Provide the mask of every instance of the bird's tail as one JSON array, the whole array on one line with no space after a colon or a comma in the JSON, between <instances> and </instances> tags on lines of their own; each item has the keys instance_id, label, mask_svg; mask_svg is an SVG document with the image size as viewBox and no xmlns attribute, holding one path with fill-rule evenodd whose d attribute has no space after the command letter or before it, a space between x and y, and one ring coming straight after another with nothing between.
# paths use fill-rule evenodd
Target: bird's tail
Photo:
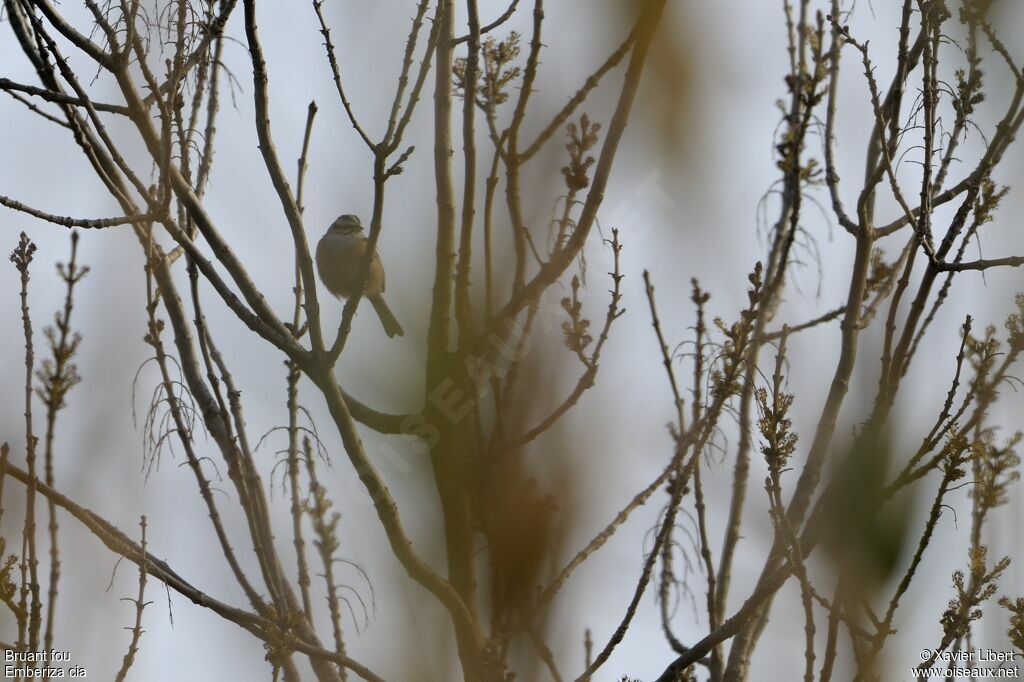
<instances>
[{"instance_id":1,"label":"bird's tail","mask_svg":"<svg viewBox=\"0 0 1024 682\"><path fill-rule=\"evenodd\" d=\"M388 337L400 336L404 336L404 330L386 303L382 296L374 296L368 297L383 325L385 331Z\"/></svg>"}]
</instances>

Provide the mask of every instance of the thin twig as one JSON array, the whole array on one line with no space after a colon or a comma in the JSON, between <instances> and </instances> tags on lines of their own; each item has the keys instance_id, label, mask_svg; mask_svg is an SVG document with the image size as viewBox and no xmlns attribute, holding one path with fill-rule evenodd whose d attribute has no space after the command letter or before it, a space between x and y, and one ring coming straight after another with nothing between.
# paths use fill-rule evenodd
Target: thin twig
<instances>
[{"instance_id":1,"label":"thin twig","mask_svg":"<svg viewBox=\"0 0 1024 682\"><path fill-rule=\"evenodd\" d=\"M148 573L146 567L147 548L146 529L147 524L146 517L142 516L140 522L141 536L139 572L139 584L137 597L133 599L125 599L135 604L136 612L134 626L130 629L132 636L127 653L123 657L122 664L115 678L115 682L123 682L134 662L142 632L142 620L144 608L150 603L145 601L145 591Z\"/></svg>"}]
</instances>

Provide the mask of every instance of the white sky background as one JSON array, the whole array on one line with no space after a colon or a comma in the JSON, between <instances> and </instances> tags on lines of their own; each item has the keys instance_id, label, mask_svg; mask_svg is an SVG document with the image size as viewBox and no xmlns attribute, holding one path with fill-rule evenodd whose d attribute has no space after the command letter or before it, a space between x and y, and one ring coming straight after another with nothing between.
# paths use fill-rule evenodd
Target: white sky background
<instances>
[{"instance_id":1,"label":"white sky background","mask_svg":"<svg viewBox=\"0 0 1024 682\"><path fill-rule=\"evenodd\" d=\"M658 39L679 52L687 101L673 108L678 146L659 139L668 104L656 73L649 68L603 204L602 225L621 227L626 315L614 326L595 387L554 436L526 454L538 472L554 472L558 456L579 467L579 489L562 501L562 516L576 520L562 553L580 546L657 473L670 453L671 402L643 296L642 270L651 270L668 339L688 339L693 318L689 280L696 276L713 295L708 312L730 321L745 303L746 273L767 248L757 202L779 176L772 151L787 60L781 2L724 0L713 3L672 3ZM79 255L93 270L78 291L75 325L85 336L77 362L85 382L72 392L58 432L58 487L134 536L140 513L149 516L149 548L206 593L233 604L246 603L227 571L188 471L168 452L147 482L142 473L142 433L131 424L131 381L146 358L142 259L128 228L83 232ZM432 116L429 83L407 139L418 146L403 175L392 181L380 249L388 269L388 298L408 335L386 343L372 315L362 308L339 371L343 386L378 409L397 412L416 408L433 255ZM369 156L339 109L309 3L264 3L260 26L269 64L275 142L288 172L293 172L309 99L320 105L308 175L306 222L311 242L340 213L370 214ZM440 610L404 577L335 437L326 436L334 469L320 471L336 494L343 557L358 561L373 578L378 610L361 636L347 619L350 654L387 679L444 679L452 674L433 652L450 650L448 629L437 626ZM277 311L291 309L290 236L260 159L251 118L251 78L244 46L231 42L225 55L240 84L222 112L207 208ZM57 642L95 678L111 678L127 645L133 607L119 598L135 595L137 573L125 563L106 593L115 558L71 519L61 523L64 574ZM165 592L153 580L134 680L245 680L269 677L262 650L247 633L171 593L172 626ZM69 137L5 97L0 100L0 192L57 214L93 217L118 213ZM583 629L592 627L596 648L603 646L629 601L660 501L656 498L565 588L553 610L547 636L567 678L581 672ZM381 132L414 3L326 3L350 99L371 137ZM903 418L910 426L932 417L945 396L964 312L1000 328L1013 292L1024 289L1022 273L1010 270L987 275L963 274L903 388ZM619 2L578 0L548 3L543 63L537 85L534 125L540 127L629 29L617 22ZM965 565L969 509L966 487L952 496L960 518L944 515L924 569L906 599L898 642L889 659L897 672L915 663L918 650L939 641L938 619L952 593L950 573ZM243 392L251 438L285 421L282 359L249 334L209 294L205 310ZM809 208L803 221L821 249L821 279L813 260L797 271L778 319L797 323L839 303L852 257L852 239ZM67 259L67 233L2 209L0 213L0 251L10 252L24 228L38 245L30 298L41 359L44 327L62 298L51 264ZM15 269L0 263L0 312L10 331L0 343L0 439L11 441L13 462L22 462L22 357ZM803 455L834 367L839 327L830 325L792 340L790 358ZM429 556L440 524L428 469L410 452L381 462L415 544ZM775 619L758 646L752 679L795 679L803 663L802 621L794 591L783 591L775 603ZM841 176L857 187L870 113L862 70L852 49L845 51L838 150ZM673 657L661 634L654 602L649 593L632 629L598 679L656 676ZM755 457L746 525L731 593L734 611L762 565L768 542L759 464ZM870 39L881 83L890 77L896 32L895 3L861 2L851 26L856 36ZM529 221L546 223L563 159L560 140L536 161L526 191ZM983 243L983 254L1023 253L1020 194L1012 191ZM606 304L608 255L595 240L588 249L587 309L598 325ZM1015 552L1020 503L997 512L989 526L992 558ZM720 539L733 466L728 458L708 484L712 539ZM4 24L0 28L0 75L24 82L36 82ZM837 440L865 416L874 376L859 376L845 406ZM1004 1L999 23L1018 63L1024 56L1020 31L1024 6ZM553 396L565 394L579 371L566 353L547 357ZM622 71L615 71L583 110L606 125ZM682 640L693 643L706 629L702 606L695 616L685 601L674 625ZM975 642L1001 648L1004 617L992 602ZM1006 97L1006 76L991 64L984 122ZM1019 184L1024 156L1012 146L996 180ZM1020 399L997 408L998 421L1011 431L1020 426ZM1024 569L1014 563L999 594L1017 595L1024 589ZM877 357L878 321L862 342L862 362L872 367ZM144 411L156 374L144 367L134 407ZM285 506L278 495L278 541L291 550ZM326 413L307 386L304 401L329 435ZM3 534L13 539L19 509L8 497ZM326 299L325 329L334 329L341 307ZM525 6L509 26L529 35L529 10ZM279 439L262 448L265 477ZM353 573L343 577L368 599L366 586ZM484 18L498 14L498 2L483 2ZM113 86L100 78L96 86L116 102ZM916 444L921 430L909 427L900 437ZM241 37L240 9L228 32ZM896 215L891 203L880 202L880 216ZM371 453L387 446L366 434ZM534 347L558 342L551 330ZM812 138L808 150L820 158L820 141ZM699 606L704 583L693 581ZM7 622L1 639L14 639Z\"/></svg>"}]
</instances>

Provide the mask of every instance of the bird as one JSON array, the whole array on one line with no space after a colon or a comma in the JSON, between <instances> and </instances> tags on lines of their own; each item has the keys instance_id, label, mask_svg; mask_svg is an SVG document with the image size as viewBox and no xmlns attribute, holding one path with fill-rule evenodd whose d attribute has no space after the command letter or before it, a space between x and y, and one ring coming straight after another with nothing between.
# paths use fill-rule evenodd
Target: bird
<instances>
[{"instance_id":1,"label":"bird","mask_svg":"<svg viewBox=\"0 0 1024 682\"><path fill-rule=\"evenodd\" d=\"M346 299L355 294L360 278L360 268L368 243L358 216L344 213L332 223L318 243L316 250L316 261L319 277L329 292L340 299ZM404 330L382 297L385 287L385 273L378 254L374 253L362 293L371 303L382 323L387 337L404 336Z\"/></svg>"}]
</instances>

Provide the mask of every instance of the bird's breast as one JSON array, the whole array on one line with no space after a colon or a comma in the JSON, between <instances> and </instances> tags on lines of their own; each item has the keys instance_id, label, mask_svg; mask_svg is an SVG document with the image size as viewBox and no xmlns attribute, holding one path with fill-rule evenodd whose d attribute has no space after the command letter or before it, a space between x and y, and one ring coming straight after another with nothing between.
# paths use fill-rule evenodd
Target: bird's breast
<instances>
[{"instance_id":1,"label":"bird's breast","mask_svg":"<svg viewBox=\"0 0 1024 682\"><path fill-rule=\"evenodd\" d=\"M319 275L326 288L334 295L347 298L355 292L358 283L359 267L366 249L366 240L362 237L327 234L319 241L316 251L316 261ZM379 261L376 257L371 265L369 277L364 291L365 295L375 295L380 293L383 280L383 274Z\"/></svg>"}]
</instances>

